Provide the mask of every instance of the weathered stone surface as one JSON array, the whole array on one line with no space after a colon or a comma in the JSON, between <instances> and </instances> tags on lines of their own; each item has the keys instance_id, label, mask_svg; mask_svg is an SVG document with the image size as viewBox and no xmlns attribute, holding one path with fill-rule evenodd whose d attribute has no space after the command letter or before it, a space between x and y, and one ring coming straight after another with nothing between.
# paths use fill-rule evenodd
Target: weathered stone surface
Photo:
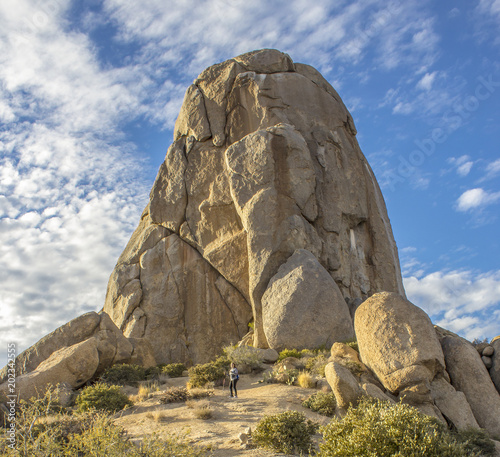
<instances>
[{"instance_id":1,"label":"weathered stone surface","mask_svg":"<svg viewBox=\"0 0 500 457\"><path fill-rule=\"evenodd\" d=\"M412 304L407 300L395 293L382 292L374 295L365 301L357 310L355 316L355 328L361 359L376 375L387 389L393 393L397 393L409 386L413 386L421 383L428 385L436 375L444 370L444 357L437 337L429 317L419 308Z\"/></svg>"},{"instance_id":2,"label":"weathered stone surface","mask_svg":"<svg viewBox=\"0 0 500 457\"><path fill-rule=\"evenodd\" d=\"M494 346L488 345L482 350L481 355L487 357L491 357L494 353L495 351L493 347Z\"/></svg>"},{"instance_id":3,"label":"weathered stone surface","mask_svg":"<svg viewBox=\"0 0 500 457\"><path fill-rule=\"evenodd\" d=\"M500 436L500 397L478 353L472 344L466 340L450 332L437 328L445 358L447 371L451 379L451 384L456 390L464 393L478 424L494 436Z\"/></svg>"},{"instance_id":4,"label":"weathered stone surface","mask_svg":"<svg viewBox=\"0 0 500 457\"><path fill-rule=\"evenodd\" d=\"M493 362L491 357L482 356L481 358L486 368L488 369L492 368Z\"/></svg>"},{"instance_id":5,"label":"weathered stone surface","mask_svg":"<svg viewBox=\"0 0 500 457\"><path fill-rule=\"evenodd\" d=\"M125 337L144 338L152 345L155 358L158 363L165 363L181 361L204 362L220 352L222 347L240 340L247 328L247 324L251 317L251 308L237 291L233 289L231 307L225 302L220 283L225 280L208 264L196 250L183 241L175 234L162 239L152 248L144 252L140 259L140 278L143 294L141 302L124 327ZM226 298L231 293L226 291ZM226 283L228 289L233 287Z\"/></svg>"},{"instance_id":6,"label":"weathered stone surface","mask_svg":"<svg viewBox=\"0 0 500 457\"><path fill-rule=\"evenodd\" d=\"M372 397L378 399L382 401L389 401L393 403L395 403L394 399L393 399L384 393L379 387L374 384L370 383L362 383L361 386L362 389L367 396Z\"/></svg>"},{"instance_id":7,"label":"weathered stone surface","mask_svg":"<svg viewBox=\"0 0 500 457\"><path fill-rule=\"evenodd\" d=\"M271 348L267 348L269 349L258 349L258 350L262 356L264 362L267 363L274 363L278 360L279 356L279 353L275 350Z\"/></svg>"},{"instance_id":8,"label":"weathered stone surface","mask_svg":"<svg viewBox=\"0 0 500 457\"><path fill-rule=\"evenodd\" d=\"M175 138L160 169L140 225L111 275L105 309L125 335L155 339L164 325L163 340L151 341L158 362L180 359L186 362L193 361L192 354L202 354L196 345L208 343L207 337L190 333L206 330L200 326L185 327L178 298L150 306L151 297L167 291L175 296L169 262L155 262L164 268L162 281L159 273L152 274L153 263L147 261L172 232L213 267L217 290L196 286L192 292L178 292L189 296L190 303L205 303L213 315L233 314L238 332L233 331L232 322L227 330L220 320L216 332L233 337L245 330L248 323L247 307L251 307L255 326L253 345L263 348L270 346L263 328L262 298L271 280L297 249L308 249L336 284L338 297L355 304L377 291L387 290L404 294L396 248L382 195L372 172L355 139L356 130L352 118L337 93L317 71L306 65L294 64L288 55L275 50L261 50L245 54L215 65L202 72L187 91L175 131ZM198 266L197 271L211 269Z\"/></svg>"},{"instance_id":9,"label":"weathered stone surface","mask_svg":"<svg viewBox=\"0 0 500 457\"><path fill-rule=\"evenodd\" d=\"M41 363L52 355L51 354L60 349L74 345L83 341L94 335L99 326L101 317L98 313L90 312L78 317L63 325L44 337L32 346L20 354L16 358L16 375L21 375L32 371ZM0 383L4 382L7 374L7 366L0 373Z\"/></svg>"},{"instance_id":10,"label":"weathered stone surface","mask_svg":"<svg viewBox=\"0 0 500 457\"><path fill-rule=\"evenodd\" d=\"M350 406L356 406L360 398L364 393L359 385L357 380L348 369L335 362L331 362L326 365L325 370L325 376L335 396L338 407L344 411Z\"/></svg>"},{"instance_id":11,"label":"weathered stone surface","mask_svg":"<svg viewBox=\"0 0 500 457\"><path fill-rule=\"evenodd\" d=\"M279 269L277 274L272 278L267 289L262 298L264 331L269 345L278 350L293 347L298 349L318 347L322 345L330 345L336 341L344 341L353 337L353 327L347 306L337 286L326 270L322 267L314 255L307 250L299 249Z\"/></svg>"},{"instance_id":12,"label":"weathered stone surface","mask_svg":"<svg viewBox=\"0 0 500 457\"><path fill-rule=\"evenodd\" d=\"M430 388L431 392L431 396L435 404L446 419L450 422L459 430L465 430L469 428L479 428L470 406L463 392L457 391L443 376L437 376L432 382Z\"/></svg>"},{"instance_id":13,"label":"weathered stone surface","mask_svg":"<svg viewBox=\"0 0 500 457\"><path fill-rule=\"evenodd\" d=\"M494 353L492 357L492 366L489 371L490 376L498 392L500 393L500 337L496 337L491 343L494 349Z\"/></svg>"},{"instance_id":14,"label":"weathered stone surface","mask_svg":"<svg viewBox=\"0 0 500 457\"><path fill-rule=\"evenodd\" d=\"M153 367L157 365L155 357L153 348L149 341L143 338L127 338L133 347L133 351L131 355L129 363L141 366L145 368Z\"/></svg>"},{"instance_id":15,"label":"weathered stone surface","mask_svg":"<svg viewBox=\"0 0 500 457\"><path fill-rule=\"evenodd\" d=\"M65 383L73 388L79 387L92 378L98 367L99 363L99 358L97 346L97 342L95 338L90 338L82 342L61 349L54 352L44 361L38 365L37 369L26 374L17 377L16 382L16 393L20 399L28 399L39 395L43 395L48 385L56 386L59 383ZM7 384L0 385L0 390L6 392L7 390Z\"/></svg>"}]
</instances>

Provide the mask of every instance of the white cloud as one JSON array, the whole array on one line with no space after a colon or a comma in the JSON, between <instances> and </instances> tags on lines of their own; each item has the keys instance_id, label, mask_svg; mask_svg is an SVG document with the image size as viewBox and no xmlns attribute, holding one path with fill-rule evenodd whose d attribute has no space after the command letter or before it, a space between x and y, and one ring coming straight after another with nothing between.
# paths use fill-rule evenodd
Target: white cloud
<instances>
[{"instance_id":1,"label":"white cloud","mask_svg":"<svg viewBox=\"0 0 500 457\"><path fill-rule=\"evenodd\" d=\"M17 342L21 351L56 327L89 310L99 310L103 305L107 279L119 254L131 233L147 200L147 188L144 183L143 163L132 155L132 147L121 140L120 124L141 111L141 80L137 71L105 69L100 67L94 46L85 35L67 30L65 19L67 3L54 0L43 3L25 0L17 0L14 6L5 1L0 4L0 47L0 118L11 123L0 127L0 268L3 280L0 296L2 318L0 347L5 347L5 341ZM2 351L0 365L5 360Z\"/></svg>"},{"instance_id":2,"label":"white cloud","mask_svg":"<svg viewBox=\"0 0 500 457\"><path fill-rule=\"evenodd\" d=\"M448 159L448 162L454 166L458 175L463 177L467 176L470 172L474 164L475 163L469 159L471 158L467 155L463 155L457 158L453 157Z\"/></svg>"},{"instance_id":3,"label":"white cloud","mask_svg":"<svg viewBox=\"0 0 500 457\"><path fill-rule=\"evenodd\" d=\"M426 73L419 81L417 84L417 88L422 90L429 91L432 87L434 81L438 72L435 71L431 73Z\"/></svg>"},{"instance_id":4,"label":"white cloud","mask_svg":"<svg viewBox=\"0 0 500 457\"><path fill-rule=\"evenodd\" d=\"M476 188L465 191L458 199L457 202L457 209L460 211L466 211L477 208L483 207L496 202L500 199L500 192L494 192L490 193L481 188Z\"/></svg>"},{"instance_id":5,"label":"white cloud","mask_svg":"<svg viewBox=\"0 0 500 457\"><path fill-rule=\"evenodd\" d=\"M500 331L498 327L498 320L495 316L500 317L500 270L481 274L469 271L434 272L420 278L414 276L404 277L404 283L406 292L410 301L420 307L430 315L434 323L453 331L459 333L469 339L489 337L495 337Z\"/></svg>"}]
</instances>

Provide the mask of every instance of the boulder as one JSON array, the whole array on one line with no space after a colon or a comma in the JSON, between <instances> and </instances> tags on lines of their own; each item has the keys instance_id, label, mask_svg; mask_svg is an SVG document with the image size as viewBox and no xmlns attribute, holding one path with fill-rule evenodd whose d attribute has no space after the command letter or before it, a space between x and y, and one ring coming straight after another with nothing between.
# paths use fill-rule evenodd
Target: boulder
<instances>
[{"instance_id":1,"label":"boulder","mask_svg":"<svg viewBox=\"0 0 500 457\"><path fill-rule=\"evenodd\" d=\"M388 401L394 403L395 403L394 399L390 397L385 393L379 387L374 384L366 382L361 384L361 387L364 392L365 395L374 398L378 399L382 401Z\"/></svg>"},{"instance_id":2,"label":"boulder","mask_svg":"<svg viewBox=\"0 0 500 457\"><path fill-rule=\"evenodd\" d=\"M437 328L445 358L447 371L450 377L452 386L458 391L463 392L478 424L494 436L500 436L500 397L477 351L470 342L450 332Z\"/></svg>"},{"instance_id":3,"label":"boulder","mask_svg":"<svg viewBox=\"0 0 500 457\"><path fill-rule=\"evenodd\" d=\"M43 396L46 389L49 385L65 384L73 389L81 386L93 377L99 365L99 357L96 338L92 337L82 342L66 347L54 352L33 371L27 374L16 377L16 393L19 399L27 400L32 397ZM7 382L0 386L0 391L7 392Z\"/></svg>"},{"instance_id":4,"label":"boulder","mask_svg":"<svg viewBox=\"0 0 500 457\"><path fill-rule=\"evenodd\" d=\"M432 382L430 388L433 401L445 418L459 430L465 430L471 428L480 428L474 416L470 406L463 392L457 390L442 376L437 376Z\"/></svg>"},{"instance_id":5,"label":"boulder","mask_svg":"<svg viewBox=\"0 0 500 457\"><path fill-rule=\"evenodd\" d=\"M374 295L365 301L357 310L355 316L355 328L361 359L368 368L374 372L386 389L396 394L405 389L420 384L427 386L427 392L429 384L437 374L444 371L444 358L442 350L432 324L426 313L396 293L383 292Z\"/></svg>"},{"instance_id":6,"label":"boulder","mask_svg":"<svg viewBox=\"0 0 500 457\"><path fill-rule=\"evenodd\" d=\"M111 275L104 309L126 336L146 338L152 345L157 362L182 361L188 363L203 361L223 344L241 340L251 319L256 326L251 343L264 349L270 345L264 327L262 298L272 280L297 249L307 249L316 260L315 269L332 280L318 290L333 289L330 308L319 298L318 304L306 300L308 318L319 334L326 326L322 319L331 320L332 307L339 317L346 302L356 304L375 292L386 290L404 294L397 252L383 197L373 174L355 139L356 129L351 116L337 93L317 71L307 65L295 64L289 56L276 50L265 49L248 53L206 68L187 90L174 133L174 140L159 171L141 221ZM325 334L323 340L336 341L332 331L339 323L335 320ZM283 313L297 313L297 304L282 309ZM176 251L186 257L166 256L165 249ZM284 314L278 320L285 322L291 318ZM314 343L322 337L307 336ZM297 291L308 288L304 283Z\"/></svg>"},{"instance_id":7,"label":"boulder","mask_svg":"<svg viewBox=\"0 0 500 457\"><path fill-rule=\"evenodd\" d=\"M32 371L42 362L48 358L51 354L60 349L74 345L83 341L94 335L98 328L102 316L95 312L89 312L74 319L45 336L32 346L24 351L16 357L15 365L16 369L16 375L19 376ZM8 366L4 367L0 372L0 384L6 380Z\"/></svg>"},{"instance_id":8,"label":"boulder","mask_svg":"<svg viewBox=\"0 0 500 457\"><path fill-rule=\"evenodd\" d=\"M494 354L495 350L492 345L488 345L482 350L481 355L486 357L490 357Z\"/></svg>"},{"instance_id":9,"label":"boulder","mask_svg":"<svg viewBox=\"0 0 500 457\"><path fill-rule=\"evenodd\" d=\"M336 362L329 362L325 368L325 376L336 398L337 405L342 412L344 412L351 406L356 406L359 400L364 393L359 385L357 380L349 370Z\"/></svg>"},{"instance_id":10,"label":"boulder","mask_svg":"<svg viewBox=\"0 0 500 457\"><path fill-rule=\"evenodd\" d=\"M498 392L500 393L500 337L496 337L491 343L491 344L494 349L494 353L492 356L492 365L489 371L490 376Z\"/></svg>"},{"instance_id":11,"label":"boulder","mask_svg":"<svg viewBox=\"0 0 500 457\"><path fill-rule=\"evenodd\" d=\"M264 332L270 347L279 351L291 347L299 349L318 347L322 345L330 346L333 342L351 339L354 335L353 327L348 308L337 285L311 252L301 249L296 251L279 269L277 273L271 280L262 298Z\"/></svg>"},{"instance_id":12,"label":"boulder","mask_svg":"<svg viewBox=\"0 0 500 457\"><path fill-rule=\"evenodd\" d=\"M264 364L265 363L274 363L278 360L279 356L279 353L275 350L271 348L267 348L269 349L258 349L263 359Z\"/></svg>"}]
</instances>

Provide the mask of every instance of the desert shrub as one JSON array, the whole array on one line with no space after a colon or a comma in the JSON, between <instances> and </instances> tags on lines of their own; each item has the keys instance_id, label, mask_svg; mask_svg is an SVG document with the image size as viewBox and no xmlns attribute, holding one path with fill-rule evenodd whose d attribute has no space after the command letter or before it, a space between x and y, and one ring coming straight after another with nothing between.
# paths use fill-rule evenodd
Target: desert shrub
<instances>
[{"instance_id":1,"label":"desert shrub","mask_svg":"<svg viewBox=\"0 0 500 457\"><path fill-rule=\"evenodd\" d=\"M313 388L317 385L310 373L304 372L300 372L298 375L297 379L297 383L300 387L305 388Z\"/></svg>"},{"instance_id":2,"label":"desert shrub","mask_svg":"<svg viewBox=\"0 0 500 457\"><path fill-rule=\"evenodd\" d=\"M264 374L264 381L268 383L280 383L284 384L293 385L297 381L299 374L299 370L295 368L287 368L284 364L280 363L276 363L273 367L272 371Z\"/></svg>"},{"instance_id":3,"label":"desert shrub","mask_svg":"<svg viewBox=\"0 0 500 457\"><path fill-rule=\"evenodd\" d=\"M290 454L296 451L308 453L312 447L312 436L317 432L317 425L305 417L302 413L295 411L286 411L281 413L264 417L258 423L252 435L253 441L259 446L272 449L275 451Z\"/></svg>"},{"instance_id":4,"label":"desert shrub","mask_svg":"<svg viewBox=\"0 0 500 457\"><path fill-rule=\"evenodd\" d=\"M352 360L346 359L340 359L339 358L338 363L346 368L355 376L361 376L361 375L364 371L363 366L358 362Z\"/></svg>"},{"instance_id":5,"label":"desert shrub","mask_svg":"<svg viewBox=\"0 0 500 457\"><path fill-rule=\"evenodd\" d=\"M306 363L305 368L313 374L323 377L325 376L325 368L328 362L327 357L321 353L317 355L308 359Z\"/></svg>"},{"instance_id":6,"label":"desert shrub","mask_svg":"<svg viewBox=\"0 0 500 457\"><path fill-rule=\"evenodd\" d=\"M481 429L470 428L470 429L457 432L454 436L455 440L462 444L463 448L468 452L466 455L475 456L493 457L497 455L494 442L493 442L485 431Z\"/></svg>"},{"instance_id":7,"label":"desert shrub","mask_svg":"<svg viewBox=\"0 0 500 457\"><path fill-rule=\"evenodd\" d=\"M181 363L174 363L166 365L162 368L162 373L166 374L170 377L172 378L181 377L183 373L186 369L185 365Z\"/></svg>"},{"instance_id":8,"label":"desert shrub","mask_svg":"<svg viewBox=\"0 0 500 457\"><path fill-rule=\"evenodd\" d=\"M202 387L211 382L217 382L224 378L230 362L226 359L220 358L216 360L216 361L194 366L188 369L189 379L189 388Z\"/></svg>"},{"instance_id":9,"label":"desert shrub","mask_svg":"<svg viewBox=\"0 0 500 457\"><path fill-rule=\"evenodd\" d=\"M183 402L187 400L189 396L188 391L185 387L171 387L166 390L164 394L160 399L160 403L166 403Z\"/></svg>"},{"instance_id":10,"label":"desert shrub","mask_svg":"<svg viewBox=\"0 0 500 457\"><path fill-rule=\"evenodd\" d=\"M94 409L110 412L115 412L133 404L124 393L120 390L120 386L113 385L109 386L103 383L97 383L93 385L85 387L76 398L76 403L78 410L82 412Z\"/></svg>"},{"instance_id":11,"label":"desert shrub","mask_svg":"<svg viewBox=\"0 0 500 457\"><path fill-rule=\"evenodd\" d=\"M296 349L283 349L279 354L279 356L277 362L278 363L288 357L292 357L300 359L303 355L302 352L301 352Z\"/></svg>"},{"instance_id":12,"label":"desert shrub","mask_svg":"<svg viewBox=\"0 0 500 457\"><path fill-rule=\"evenodd\" d=\"M100 380L105 383L116 385L128 385L137 386L140 381L146 380L146 371L144 368L137 365L125 364L116 364L109 368L101 375Z\"/></svg>"},{"instance_id":13,"label":"desert shrub","mask_svg":"<svg viewBox=\"0 0 500 457\"><path fill-rule=\"evenodd\" d=\"M263 357L261 352L250 346L242 345L244 346L228 346L223 349L224 354L230 362L233 362L237 365L235 366L246 365L253 369L259 367L263 361Z\"/></svg>"},{"instance_id":14,"label":"desert shrub","mask_svg":"<svg viewBox=\"0 0 500 457\"><path fill-rule=\"evenodd\" d=\"M315 412L328 417L333 417L335 413L336 407L336 401L335 396L333 392L324 392L320 391L308 397L301 405L310 409Z\"/></svg>"},{"instance_id":15,"label":"desert shrub","mask_svg":"<svg viewBox=\"0 0 500 457\"><path fill-rule=\"evenodd\" d=\"M196 402L192 401L188 401L186 404L189 408L193 410L193 414L195 418L203 420L207 420L212 418L214 410L207 401Z\"/></svg>"},{"instance_id":16,"label":"desert shrub","mask_svg":"<svg viewBox=\"0 0 500 457\"><path fill-rule=\"evenodd\" d=\"M442 424L435 419L424 415L414 408L400 403L394 404L374 399L364 398L355 409L350 407L343 419L333 418L329 424L321 428L323 435L323 441L320 445L320 456L325 457L349 457L372 456L384 457L395 456L462 457L469 455L463 445L454 440Z\"/></svg>"},{"instance_id":17,"label":"desert shrub","mask_svg":"<svg viewBox=\"0 0 500 457\"><path fill-rule=\"evenodd\" d=\"M201 447L192 444L186 435L172 435L165 437L159 438L154 435L144 438L138 450L137 454L130 454L134 457L174 457L178 456L187 457L203 457L209 455L205 449Z\"/></svg>"}]
</instances>

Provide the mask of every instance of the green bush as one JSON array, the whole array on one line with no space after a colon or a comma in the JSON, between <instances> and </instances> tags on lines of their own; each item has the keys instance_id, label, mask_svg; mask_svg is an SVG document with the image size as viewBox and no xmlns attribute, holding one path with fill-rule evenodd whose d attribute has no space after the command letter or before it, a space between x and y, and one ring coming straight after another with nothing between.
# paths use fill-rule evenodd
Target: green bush
<instances>
[{"instance_id":1,"label":"green bush","mask_svg":"<svg viewBox=\"0 0 500 457\"><path fill-rule=\"evenodd\" d=\"M313 394L306 399L301 405L312 410L324 416L333 417L335 413L336 407L336 401L335 396L332 391L327 393L320 391L314 394Z\"/></svg>"},{"instance_id":2,"label":"green bush","mask_svg":"<svg viewBox=\"0 0 500 457\"><path fill-rule=\"evenodd\" d=\"M120 390L120 386L113 385L109 386L103 383L97 383L93 385L85 387L81 392L76 399L76 404L80 412L87 411L92 409L101 410L109 412L115 412L123 409L127 406L131 406L132 402L128 399L127 395Z\"/></svg>"},{"instance_id":3,"label":"green bush","mask_svg":"<svg viewBox=\"0 0 500 457\"><path fill-rule=\"evenodd\" d=\"M328 362L328 358L323 354L319 354L315 356L308 358L305 365L306 370L321 377L325 377L325 368Z\"/></svg>"},{"instance_id":4,"label":"green bush","mask_svg":"<svg viewBox=\"0 0 500 457\"><path fill-rule=\"evenodd\" d=\"M424 415L414 408L400 403L395 404L378 400L365 398L360 401L358 407L349 409L343 419L333 418L329 424L321 428L323 435L323 441L320 445L320 456L325 457L360 457L365 456L390 457L394 456L457 457L471 456L464 445L455 440L443 425L435 419Z\"/></svg>"},{"instance_id":5,"label":"green bush","mask_svg":"<svg viewBox=\"0 0 500 457\"><path fill-rule=\"evenodd\" d=\"M300 359L303 355L303 353L302 352L297 350L298 349L283 349L279 354L279 356L277 362L278 363L288 357L292 357Z\"/></svg>"},{"instance_id":6,"label":"green bush","mask_svg":"<svg viewBox=\"0 0 500 457\"><path fill-rule=\"evenodd\" d=\"M253 369L259 367L263 361L263 357L261 352L252 347L245 345L239 347L237 346L228 346L223 349L224 354L230 362L234 362L237 367L243 365L247 365Z\"/></svg>"},{"instance_id":7,"label":"green bush","mask_svg":"<svg viewBox=\"0 0 500 457\"><path fill-rule=\"evenodd\" d=\"M162 373L166 374L170 377L172 378L181 377L183 373L186 369L185 365L181 363L174 363L166 365L162 368Z\"/></svg>"},{"instance_id":8,"label":"green bush","mask_svg":"<svg viewBox=\"0 0 500 457\"><path fill-rule=\"evenodd\" d=\"M119 385L127 385L137 386L140 381L146 380L146 370L142 367L136 365L126 364L118 364L112 366L103 373L100 378L100 381L110 384Z\"/></svg>"},{"instance_id":9,"label":"green bush","mask_svg":"<svg viewBox=\"0 0 500 457\"><path fill-rule=\"evenodd\" d=\"M466 455L475 456L493 457L496 456L495 444L484 430L471 428L469 429L457 432L454 437L464 448L469 453Z\"/></svg>"},{"instance_id":10,"label":"green bush","mask_svg":"<svg viewBox=\"0 0 500 457\"><path fill-rule=\"evenodd\" d=\"M287 369L283 363L276 363L270 373L264 374L264 381L268 383L280 383L289 385L293 385L298 379L299 374L299 370L295 368L291 368Z\"/></svg>"},{"instance_id":11,"label":"green bush","mask_svg":"<svg viewBox=\"0 0 500 457\"><path fill-rule=\"evenodd\" d=\"M211 382L216 383L219 381L224 379L226 371L228 370L230 363L228 359L221 357L216 360L216 361L194 366L188 369L189 381L189 388L202 387Z\"/></svg>"},{"instance_id":12,"label":"green bush","mask_svg":"<svg viewBox=\"0 0 500 457\"><path fill-rule=\"evenodd\" d=\"M311 451L312 445L312 437L317 431L318 426L305 417L302 413L295 411L286 411L278 414L267 416L260 420L252 434L253 441L259 446L271 449L275 451L290 454L296 451L307 453Z\"/></svg>"}]
</instances>

